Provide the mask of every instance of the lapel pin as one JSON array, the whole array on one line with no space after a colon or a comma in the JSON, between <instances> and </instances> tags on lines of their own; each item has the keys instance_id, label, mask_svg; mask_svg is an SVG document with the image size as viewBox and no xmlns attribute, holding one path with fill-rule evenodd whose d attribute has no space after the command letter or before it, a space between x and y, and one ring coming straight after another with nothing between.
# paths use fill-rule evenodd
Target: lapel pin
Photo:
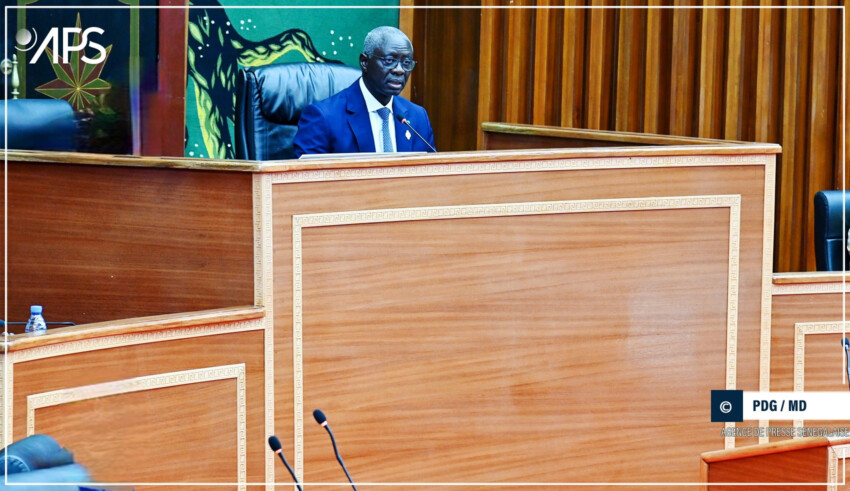
<instances>
[{"instance_id":1,"label":"lapel pin","mask_svg":"<svg viewBox=\"0 0 850 491\"><path fill-rule=\"evenodd\" d=\"M408 131L405 132L405 136L407 140L410 140L411 138L411 134L408 129Z\"/></svg>"}]
</instances>

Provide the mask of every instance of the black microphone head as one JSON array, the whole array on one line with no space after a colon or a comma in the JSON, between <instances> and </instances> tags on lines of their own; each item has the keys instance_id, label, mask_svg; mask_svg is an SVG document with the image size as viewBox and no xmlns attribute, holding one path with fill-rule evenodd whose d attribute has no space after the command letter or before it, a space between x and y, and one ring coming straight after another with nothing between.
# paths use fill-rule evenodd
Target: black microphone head
<instances>
[{"instance_id":1,"label":"black microphone head","mask_svg":"<svg viewBox=\"0 0 850 491\"><path fill-rule=\"evenodd\" d=\"M393 113L397 120L400 122L404 123L406 119L406 114Z\"/></svg>"},{"instance_id":2,"label":"black microphone head","mask_svg":"<svg viewBox=\"0 0 850 491\"><path fill-rule=\"evenodd\" d=\"M276 436L273 435L268 438L268 442L270 447L274 452L278 452L282 449L282 445L280 441Z\"/></svg>"},{"instance_id":3,"label":"black microphone head","mask_svg":"<svg viewBox=\"0 0 850 491\"><path fill-rule=\"evenodd\" d=\"M849 341L847 337L844 337L842 340L842 345L846 348L850 348L850 339Z\"/></svg>"},{"instance_id":4,"label":"black microphone head","mask_svg":"<svg viewBox=\"0 0 850 491\"><path fill-rule=\"evenodd\" d=\"M323 412L319 409L316 409L313 411L313 415L315 419L318 424L322 425L326 423L327 419Z\"/></svg>"}]
</instances>

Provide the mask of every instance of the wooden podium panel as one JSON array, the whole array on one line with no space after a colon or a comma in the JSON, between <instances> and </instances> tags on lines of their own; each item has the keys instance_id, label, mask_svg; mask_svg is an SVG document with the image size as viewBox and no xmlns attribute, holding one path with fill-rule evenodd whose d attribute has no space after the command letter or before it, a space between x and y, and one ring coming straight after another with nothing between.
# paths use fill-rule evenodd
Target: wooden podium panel
<instances>
[{"instance_id":1,"label":"wooden podium panel","mask_svg":"<svg viewBox=\"0 0 850 491\"><path fill-rule=\"evenodd\" d=\"M847 391L847 383L843 380L844 352L841 344L842 320L842 278L840 273L787 273L775 276L773 288L773 309L771 327L771 390L778 391ZM849 427L849 419L842 421L797 421L797 425L821 427ZM772 426L792 426L795 421L771 421ZM781 440L775 436L772 440Z\"/></svg>"},{"instance_id":2,"label":"wooden podium panel","mask_svg":"<svg viewBox=\"0 0 850 491\"><path fill-rule=\"evenodd\" d=\"M251 180L250 174L178 169L121 167L77 164L73 154L61 154L68 163L27 162L12 154L8 167L8 321L27 321L30 304L42 304L47 321L66 321L83 324L154 315L222 308L253 303ZM100 156L108 163L108 156Z\"/></svg>"},{"instance_id":3,"label":"wooden podium panel","mask_svg":"<svg viewBox=\"0 0 850 491\"><path fill-rule=\"evenodd\" d=\"M272 238L276 431L295 437L282 443L306 482L343 482L324 433L312 420L311 411L319 407L327 413L352 474L361 482L402 483L454 482L461 483L698 483L699 471L692 458L708 448L756 442L744 439L725 441L707 416L710 389L759 390L760 346L770 299L762 293L770 281L772 201L764 192L773 184L772 155L714 155L710 149L697 147L689 157L655 155L621 149L589 154L566 151L496 153L498 161L486 162L488 154L459 154L443 164L430 159L365 161L337 169L330 160L317 169L280 170L272 163L254 181L273 219L266 227Z\"/></svg>"},{"instance_id":4,"label":"wooden podium panel","mask_svg":"<svg viewBox=\"0 0 850 491\"><path fill-rule=\"evenodd\" d=\"M762 490L781 489L780 483L789 483L788 488L812 491L832 489L825 483L837 481L830 479L830 459L835 463L830 441L825 438L804 438L796 440L772 443L725 451L705 452L701 457L701 467L702 481L708 484L701 488L706 491L737 490ZM753 483L747 485L735 486L728 483ZM804 483L814 483L808 486ZM761 486L754 483L766 484Z\"/></svg>"},{"instance_id":5,"label":"wooden podium panel","mask_svg":"<svg viewBox=\"0 0 850 491\"><path fill-rule=\"evenodd\" d=\"M534 482L630 482L633 475L652 483L685 478L699 445L693 435L718 438L701 405L692 404L713 387L724 387L729 239L729 208L713 208L517 216L507 208L505 216L317 227L303 231L303 359L305 408L322 407L332 420L350 467L363 482L430 482L436 468L448 482L520 482L533 475ZM305 482L327 482L340 477L319 426L306 422ZM663 276L646 276L645 271L666 268L671 264L687 264L701 272L697 283L687 267ZM589 434L617 433L616 444L607 449ZM700 237L670 233L701 222ZM667 463L644 469L649 460ZM661 425L652 415L670 422Z\"/></svg>"},{"instance_id":6,"label":"wooden podium panel","mask_svg":"<svg viewBox=\"0 0 850 491\"><path fill-rule=\"evenodd\" d=\"M4 375L5 399L13 401L6 413L13 426L4 428L10 442L35 433L47 433L74 452L76 461L84 464L97 482L140 483L235 483L263 482L266 449L263 405L264 381L262 309L251 307L194 314L168 317L172 326L164 329L162 319L110 323L99 331L100 336L87 335L75 340L73 330L85 331L86 327L59 329L55 335L19 336L11 343Z\"/></svg>"},{"instance_id":7,"label":"wooden podium panel","mask_svg":"<svg viewBox=\"0 0 850 491\"><path fill-rule=\"evenodd\" d=\"M710 390L767 388L769 352L760 349L769 337L775 145L696 145L677 147L480 152L256 163L93 157L24 155L11 171L25 182L37 182L39 169L56 168L46 179L57 192L68 183L64 197L30 208L19 206L27 186L16 184L17 207L8 240L21 240L27 220L39 222L34 248L18 247L10 264L10 298L25 306L37 294L88 322L90 312L123 316L253 303L247 310L92 324L12 339L4 388L11 403L4 435L13 440L40 428L63 436L95 474L137 483L159 475L158 483L228 478L236 470L238 489L291 482L267 449L265 438L277 433L298 474L311 483L342 483L326 434L310 419L313 408L326 411L350 470L359 483L471 484L512 483L522 487L536 483L699 483L694 457L704 450L756 443L724 437L708 418ZM181 456L216 431L220 433L202 470ZM125 450L139 447L144 467L127 470ZM91 414L103 414L101 426L90 425ZM159 463L157 455L172 455L170 463ZM105 434L113 444L97 446Z\"/></svg>"},{"instance_id":8,"label":"wooden podium panel","mask_svg":"<svg viewBox=\"0 0 850 491\"><path fill-rule=\"evenodd\" d=\"M240 395L240 368L231 368L216 374L224 378L171 387L155 388L137 392L128 392L92 399L54 404L34 410L34 431L49 434L60 442L74 442L73 450L78 461L96 463L93 478L103 482L125 482L131 475L134 482L148 483L157 482L220 483L239 482L239 450L238 431L245 431L246 420L239 418L239 406L245 404L244 387ZM102 464L120 458L128 465L105 468ZM203 464L199 465L197 452L186 450L191 448L203 449ZM115 382L116 390L126 390L127 381ZM163 381L153 375L144 381L153 384ZM92 386L67 388L81 393ZM138 438L143 435L156 435L156 438ZM203 400L203 407L191 402ZM178 376L170 371L165 377ZM197 371L202 380L206 373Z\"/></svg>"}]
</instances>

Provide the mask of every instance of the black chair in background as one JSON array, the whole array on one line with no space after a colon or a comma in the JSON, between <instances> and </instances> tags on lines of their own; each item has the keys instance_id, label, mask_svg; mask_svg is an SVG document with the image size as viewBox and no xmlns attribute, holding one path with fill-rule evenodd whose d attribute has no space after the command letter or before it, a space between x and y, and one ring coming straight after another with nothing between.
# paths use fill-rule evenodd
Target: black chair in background
<instances>
[{"instance_id":1,"label":"black chair in background","mask_svg":"<svg viewBox=\"0 0 850 491\"><path fill-rule=\"evenodd\" d=\"M850 266L850 255L847 250L847 229L850 225L850 202L845 198L844 191L838 190L818 191L814 198L814 242L817 271L842 271L842 257L845 265ZM843 219L842 214L846 214L847 218Z\"/></svg>"},{"instance_id":2,"label":"black chair in background","mask_svg":"<svg viewBox=\"0 0 850 491\"><path fill-rule=\"evenodd\" d=\"M312 103L329 97L348 87L360 77L361 70L344 65L324 63L288 63L258 67L244 68L239 71L236 84L235 151L237 159L260 160L280 160L293 158L293 141L302 109Z\"/></svg>"},{"instance_id":3,"label":"black chair in background","mask_svg":"<svg viewBox=\"0 0 850 491\"><path fill-rule=\"evenodd\" d=\"M10 149L31 150L75 150L79 125L71 106L67 101L51 99L10 99L4 103L0 100L0 136L5 129L6 113L8 107L8 140L6 148Z\"/></svg>"}]
</instances>

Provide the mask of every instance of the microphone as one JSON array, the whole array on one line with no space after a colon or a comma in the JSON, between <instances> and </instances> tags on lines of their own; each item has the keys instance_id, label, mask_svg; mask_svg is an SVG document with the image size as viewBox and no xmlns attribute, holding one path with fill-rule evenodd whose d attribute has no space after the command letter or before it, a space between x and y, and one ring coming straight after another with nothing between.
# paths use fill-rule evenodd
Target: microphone
<instances>
[{"instance_id":1,"label":"microphone","mask_svg":"<svg viewBox=\"0 0 850 491\"><path fill-rule=\"evenodd\" d=\"M285 457L282 449L282 445L280 441L276 436L273 435L268 438L268 442L271 449L274 453L278 454L280 458L291 475L294 480L299 491L303 491L303 490L293 470L288 462Z\"/></svg>"},{"instance_id":2,"label":"microphone","mask_svg":"<svg viewBox=\"0 0 850 491\"><path fill-rule=\"evenodd\" d=\"M398 121L405 125L423 142L429 147L431 151L436 153L438 151L434 147L415 130L410 123L406 118L405 115L402 115L394 113L394 114Z\"/></svg>"},{"instance_id":3,"label":"microphone","mask_svg":"<svg viewBox=\"0 0 850 491\"><path fill-rule=\"evenodd\" d=\"M846 361L847 375L847 383L850 384L850 339L844 338L841 341L841 343L844 347L844 360ZM850 387L850 385L847 386Z\"/></svg>"},{"instance_id":4,"label":"microphone","mask_svg":"<svg viewBox=\"0 0 850 491\"><path fill-rule=\"evenodd\" d=\"M330 436L337 461L338 461L346 475L354 490L358 491L352 480L338 451L334 436L327 422L327 419L323 412L319 409L314 409L313 415L317 423L324 427Z\"/></svg>"}]
</instances>

